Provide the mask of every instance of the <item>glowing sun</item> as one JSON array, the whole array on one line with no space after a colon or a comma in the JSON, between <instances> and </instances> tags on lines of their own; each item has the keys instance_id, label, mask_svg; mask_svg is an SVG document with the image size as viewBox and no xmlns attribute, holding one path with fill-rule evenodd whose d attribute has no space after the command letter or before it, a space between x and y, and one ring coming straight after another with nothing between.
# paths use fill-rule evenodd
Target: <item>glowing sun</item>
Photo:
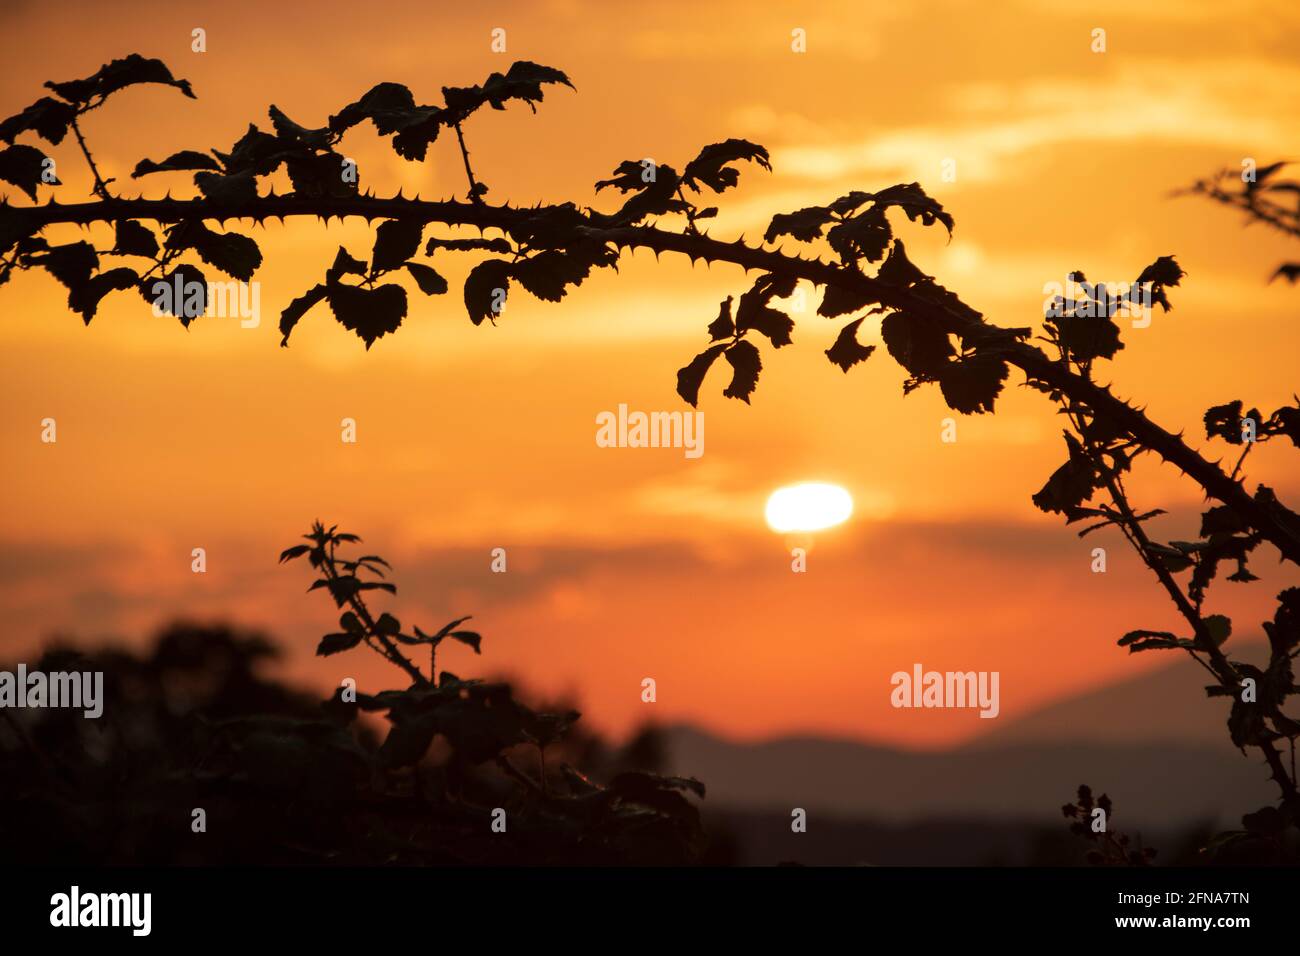
<instances>
[{"instance_id":1,"label":"glowing sun","mask_svg":"<svg viewBox=\"0 0 1300 956\"><path fill-rule=\"evenodd\" d=\"M853 511L853 501L848 491L837 485L819 482L805 482L779 488L770 495L765 506L765 519L772 530L779 532L808 532L821 530L841 524L849 518Z\"/></svg>"}]
</instances>

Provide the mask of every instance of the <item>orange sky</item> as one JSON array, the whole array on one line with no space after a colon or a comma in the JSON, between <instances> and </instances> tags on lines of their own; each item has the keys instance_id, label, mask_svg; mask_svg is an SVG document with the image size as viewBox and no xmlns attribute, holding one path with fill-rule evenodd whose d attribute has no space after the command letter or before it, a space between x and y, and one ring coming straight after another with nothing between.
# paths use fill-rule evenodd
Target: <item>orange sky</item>
<instances>
[{"instance_id":1,"label":"orange sky","mask_svg":"<svg viewBox=\"0 0 1300 956\"><path fill-rule=\"evenodd\" d=\"M324 686L348 675L376 687L386 666L352 657L313 659L314 638L333 624L330 602L305 595L305 568L276 568L275 556L317 516L359 533L396 566L397 613L426 629L471 612L486 638L482 660L447 659L452 670L514 674L538 692L573 694L597 727L617 733L644 719L687 720L742 738L799 730L934 746L986 730L972 712L892 711L888 675L911 666L1002 671L1002 721L1059 696L1150 666L1113 645L1129 627L1177 627L1168 605L1116 538L1083 541L1028 502L1062 456L1058 423L1041 395L1010 387L993 416L960 419L956 445L938 440L946 408L933 388L902 399L903 373L883 352L845 376L823 358L839 323L798 315L794 347L764 354L765 372L751 407L722 398L717 376L705 382L706 453L596 448L594 416L604 409L679 409L674 372L700 349L720 299L748 288L739 270L637 254L554 305L515 295L497 328L470 325L457 288L472 259L439 258L453 293L416 298L402 329L367 351L321 307L298 325L291 348L279 349L278 311L318 279L341 242L361 256L371 245L368 226L294 222L252 232L263 247L261 327L201 318L187 331L126 295L111 297L86 329L49 276L24 275L0 291L0 548L1 657L29 652L51 632L138 637L174 614L232 617L290 640L290 672ZM1092 279L1129 280L1158 255L1175 254L1189 275L1148 329L1128 331L1112 379L1166 425L1199 441L1203 408L1238 397L1267 410L1290 400L1295 384L1297 290L1265 279L1295 248L1222 208L1166 194L1217 168L1298 155L1300 17L1284 9L1176 1L1165 5L1022 3L595 4L313 4L311 15L266 4L133 4L130 19L97 4L43 5L11 2L0 13L0 114L10 115L41 95L41 81L79 77L130 51L163 58L195 87L197 102L159 86L124 91L85 123L102 168L126 189L191 191L185 175L130 183L134 162L184 148L227 147L272 103L311 127L382 79L409 84L420 102L525 58L566 70L579 91L550 91L535 117L519 105L473 117L465 132L494 201L616 203L591 191L621 160L648 156L679 167L705 144L738 135L767 145L775 172L744 169L740 189L722 196L714 236L759 235L771 214L916 179L957 218L953 241L899 220L911 258L1000 325L1031 325L1041 316L1044 285L1080 268ZM785 542L762 526L762 502L777 485L808 478L841 482L858 500L852 523L818 537L807 575L791 574ZM368 188L440 198L465 191L454 141L439 141L425 164L402 163L367 125L343 141ZM1286 579L1264 558L1256 586L1221 584L1210 600L1248 637ZM1174 473L1142 468L1138 504L1181 510L1160 532L1189 535L1198 498ZM1300 499L1291 451L1264 448L1250 460L1252 476ZM88 187L73 145L59 146L60 202L84 201ZM1089 573L1089 549L1109 546L1110 573ZM491 548L508 548L510 572L488 573ZM358 420L359 444L339 442L340 418ZM38 441L43 417L58 419L58 445ZM208 549L208 574L189 572L192 547ZM657 679L659 702L640 703L640 680ZM1089 52L1092 28L1108 30L1108 53ZM507 54L489 52L492 28L507 29ZM190 52L192 28L207 30L208 53ZM794 27L807 30L807 53L790 52ZM957 182L940 181L945 157L957 159Z\"/></svg>"}]
</instances>

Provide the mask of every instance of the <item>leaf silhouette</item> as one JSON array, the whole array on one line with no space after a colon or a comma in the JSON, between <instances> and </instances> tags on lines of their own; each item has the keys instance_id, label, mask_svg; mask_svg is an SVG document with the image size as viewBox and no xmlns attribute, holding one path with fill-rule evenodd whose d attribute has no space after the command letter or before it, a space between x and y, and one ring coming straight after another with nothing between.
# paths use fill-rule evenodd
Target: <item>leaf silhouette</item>
<instances>
[{"instance_id":1,"label":"leaf silhouette","mask_svg":"<svg viewBox=\"0 0 1300 956\"><path fill-rule=\"evenodd\" d=\"M1243 443L1242 429L1243 403L1240 399L1229 403L1213 407L1207 410L1203 417L1207 438L1220 438L1231 444L1238 445ZM1254 417L1258 425L1259 420L1257 411Z\"/></svg>"},{"instance_id":2,"label":"leaf silhouette","mask_svg":"<svg viewBox=\"0 0 1300 956\"><path fill-rule=\"evenodd\" d=\"M563 298L567 285L578 285L587 278L592 264L577 256L552 250L541 252L514 263L510 273L531 294L546 301L558 302Z\"/></svg>"},{"instance_id":3,"label":"leaf silhouette","mask_svg":"<svg viewBox=\"0 0 1300 956\"><path fill-rule=\"evenodd\" d=\"M840 221L828 231L826 238L832 248L846 264L865 257L869 262L880 261L892 239L892 229L885 215L885 206L875 205L865 211L851 218Z\"/></svg>"},{"instance_id":4,"label":"leaf silhouette","mask_svg":"<svg viewBox=\"0 0 1300 956\"><path fill-rule=\"evenodd\" d=\"M756 346L745 340L741 340L728 348L724 354L728 362L733 367L733 378L723 394L727 397L740 399L748 404L750 396L756 387L761 367L760 353Z\"/></svg>"},{"instance_id":5,"label":"leaf silhouette","mask_svg":"<svg viewBox=\"0 0 1300 956\"><path fill-rule=\"evenodd\" d=\"M882 337L891 356L913 375L923 377L936 375L942 372L955 352L947 334L937 320L928 314L892 312L882 320Z\"/></svg>"},{"instance_id":6,"label":"leaf silhouette","mask_svg":"<svg viewBox=\"0 0 1300 956\"><path fill-rule=\"evenodd\" d=\"M75 107L50 97L43 97L20 112L0 122L0 140L12 145L16 137L23 132L32 131L53 145L58 145L65 137L77 115Z\"/></svg>"},{"instance_id":7,"label":"leaf silhouette","mask_svg":"<svg viewBox=\"0 0 1300 956\"><path fill-rule=\"evenodd\" d=\"M358 646L365 635L359 632L340 632L336 633L330 633L323 636L316 650L316 656L327 656L346 651Z\"/></svg>"},{"instance_id":8,"label":"leaf silhouette","mask_svg":"<svg viewBox=\"0 0 1300 956\"><path fill-rule=\"evenodd\" d=\"M433 255L436 250L441 249L453 251L487 251L502 254L510 254L513 250L508 240L501 238L461 238L451 239L436 237L431 237L427 242L425 248L425 255Z\"/></svg>"},{"instance_id":9,"label":"leaf silhouette","mask_svg":"<svg viewBox=\"0 0 1300 956\"><path fill-rule=\"evenodd\" d=\"M975 414L993 411L995 400L1002 388L1009 371L1007 363L990 354L977 354L963 357L944 366L939 376L939 383L945 400L952 409L964 414Z\"/></svg>"},{"instance_id":10,"label":"leaf silhouette","mask_svg":"<svg viewBox=\"0 0 1300 956\"><path fill-rule=\"evenodd\" d=\"M139 281L138 273L128 268L118 267L93 276L86 282L73 288L69 295L69 307L82 316L84 322L88 325L95 314L102 299L112 291L121 291L136 287Z\"/></svg>"},{"instance_id":11,"label":"leaf silhouette","mask_svg":"<svg viewBox=\"0 0 1300 956\"><path fill-rule=\"evenodd\" d=\"M206 198L223 203L244 203L257 197L256 170L246 169L229 175L207 172L196 172L194 179L195 183Z\"/></svg>"},{"instance_id":12,"label":"leaf silhouette","mask_svg":"<svg viewBox=\"0 0 1300 956\"><path fill-rule=\"evenodd\" d=\"M33 201L37 201L37 186L42 183L42 176L46 169L47 156L37 148L19 144L0 150L0 181L8 182L22 189Z\"/></svg>"},{"instance_id":13,"label":"leaf silhouette","mask_svg":"<svg viewBox=\"0 0 1300 956\"><path fill-rule=\"evenodd\" d=\"M147 175L159 172L184 171L209 171L220 172L223 168L211 155L192 150L183 150L173 154L161 162L155 162L148 159L141 160L132 172L132 178L140 178Z\"/></svg>"},{"instance_id":14,"label":"leaf silhouette","mask_svg":"<svg viewBox=\"0 0 1300 956\"><path fill-rule=\"evenodd\" d=\"M704 185L717 194L737 185L740 172L728 164L740 161L748 161L756 163L766 170L771 171L768 151L763 147L743 139L731 138L723 142L705 146L696 158L686 165L681 176L681 183L698 193Z\"/></svg>"},{"instance_id":15,"label":"leaf silhouette","mask_svg":"<svg viewBox=\"0 0 1300 956\"><path fill-rule=\"evenodd\" d=\"M331 128L308 129L294 122L274 105L270 105L268 113L277 137L299 143L314 149L326 149L334 139Z\"/></svg>"},{"instance_id":16,"label":"leaf silhouette","mask_svg":"<svg viewBox=\"0 0 1300 956\"><path fill-rule=\"evenodd\" d=\"M908 259L902 240L896 239L893 243L888 255L879 270L877 276L880 280L896 286L908 287L930 279Z\"/></svg>"},{"instance_id":17,"label":"leaf silhouette","mask_svg":"<svg viewBox=\"0 0 1300 956\"><path fill-rule=\"evenodd\" d=\"M873 296L867 293L849 289L836 285L828 285L825 290L822 302L818 307L817 314L826 317L835 317L859 311L867 306L876 304L878 300Z\"/></svg>"},{"instance_id":18,"label":"leaf silhouette","mask_svg":"<svg viewBox=\"0 0 1300 956\"><path fill-rule=\"evenodd\" d=\"M862 345L855 336L865 317L848 322L841 330L835 342L830 349L825 350L828 359L847 373L852 366L866 360L875 350L875 345Z\"/></svg>"},{"instance_id":19,"label":"leaf silhouette","mask_svg":"<svg viewBox=\"0 0 1300 956\"><path fill-rule=\"evenodd\" d=\"M342 276L349 274L363 276L367 274L366 263L352 256L344 247L340 246L336 254L336 258L326 274L327 282L333 283Z\"/></svg>"},{"instance_id":20,"label":"leaf silhouette","mask_svg":"<svg viewBox=\"0 0 1300 956\"><path fill-rule=\"evenodd\" d=\"M378 226L372 254L371 274L398 268L419 251L423 228L423 223L411 220L387 220Z\"/></svg>"},{"instance_id":21,"label":"leaf silhouette","mask_svg":"<svg viewBox=\"0 0 1300 956\"><path fill-rule=\"evenodd\" d=\"M416 282L421 291L429 296L445 294L448 290L448 282L436 270L426 265L414 262L406 262L405 267Z\"/></svg>"},{"instance_id":22,"label":"leaf silhouette","mask_svg":"<svg viewBox=\"0 0 1300 956\"><path fill-rule=\"evenodd\" d=\"M1270 283L1280 277L1286 279L1290 284L1295 284L1300 277L1300 263L1282 263L1276 270L1270 278Z\"/></svg>"},{"instance_id":23,"label":"leaf silhouette","mask_svg":"<svg viewBox=\"0 0 1300 956\"><path fill-rule=\"evenodd\" d=\"M181 251L192 249L207 263L242 281L248 281L262 262L262 255L256 242L251 238L235 233L217 233L200 220L186 220L175 225L167 234L166 245L169 250Z\"/></svg>"},{"instance_id":24,"label":"leaf silhouette","mask_svg":"<svg viewBox=\"0 0 1300 956\"><path fill-rule=\"evenodd\" d=\"M821 236L823 228L834 220L834 215L829 207L823 206L805 207L792 213L784 213L774 215L764 235L765 242L771 243L781 236L788 235L800 241L809 242Z\"/></svg>"},{"instance_id":25,"label":"leaf silhouette","mask_svg":"<svg viewBox=\"0 0 1300 956\"><path fill-rule=\"evenodd\" d=\"M94 101L102 101L113 93L131 85L147 83L163 84L175 87L191 99L195 98L188 81L175 79L170 71L161 60L131 54L124 58L113 60L85 79L57 83L48 81L45 86L67 101L77 104L88 104Z\"/></svg>"},{"instance_id":26,"label":"leaf silhouette","mask_svg":"<svg viewBox=\"0 0 1300 956\"><path fill-rule=\"evenodd\" d=\"M693 407L698 406L698 395L703 379L717 357L727 349L727 344L711 346L695 357L689 364L678 371L676 392Z\"/></svg>"},{"instance_id":27,"label":"leaf silhouette","mask_svg":"<svg viewBox=\"0 0 1300 956\"><path fill-rule=\"evenodd\" d=\"M330 307L338 321L346 328L356 333L363 341L367 350L373 345L374 341L386 334L396 331L407 313L407 298L405 289L396 284L384 284L372 289L336 282L328 287L327 296Z\"/></svg>"},{"instance_id":28,"label":"leaf silhouette","mask_svg":"<svg viewBox=\"0 0 1300 956\"><path fill-rule=\"evenodd\" d=\"M416 109L413 97L408 87L398 83L386 82L375 85L356 101L329 118L328 128L337 135L365 120L371 120L376 130L382 135L388 135L410 124L414 118L411 113Z\"/></svg>"},{"instance_id":29,"label":"leaf silhouette","mask_svg":"<svg viewBox=\"0 0 1300 956\"><path fill-rule=\"evenodd\" d=\"M318 284L302 295L296 298L282 311L279 325L279 329L282 335L282 346L286 345L290 334L297 323L312 307L325 299L328 293L328 287L323 284Z\"/></svg>"},{"instance_id":30,"label":"leaf silhouette","mask_svg":"<svg viewBox=\"0 0 1300 956\"><path fill-rule=\"evenodd\" d=\"M196 267L183 263L156 280L146 280L138 287L143 297L164 313L175 315L187 329L194 319L206 312L208 304L208 287L206 276ZM156 290L160 284L165 285L169 291L169 295L157 295ZM174 293L178 287L182 290L179 299Z\"/></svg>"},{"instance_id":31,"label":"leaf silhouette","mask_svg":"<svg viewBox=\"0 0 1300 956\"><path fill-rule=\"evenodd\" d=\"M787 297L793 293L796 283L793 277L779 277L769 274L759 278L751 289L741 296L737 309L735 323L737 333L742 334L750 329L756 330L767 337L775 348L790 344L794 322L788 315L771 307L768 303L772 297Z\"/></svg>"},{"instance_id":32,"label":"leaf silhouette","mask_svg":"<svg viewBox=\"0 0 1300 956\"><path fill-rule=\"evenodd\" d=\"M731 314L731 305L734 297L729 296L720 303L719 315L707 328L711 341L717 341L734 337L736 333L736 327Z\"/></svg>"},{"instance_id":33,"label":"leaf silhouette","mask_svg":"<svg viewBox=\"0 0 1300 956\"><path fill-rule=\"evenodd\" d=\"M43 254L29 256L29 261L46 269L52 276L69 289L85 284L99 265L98 255L90 243L83 241L49 247Z\"/></svg>"},{"instance_id":34,"label":"leaf silhouette","mask_svg":"<svg viewBox=\"0 0 1300 956\"><path fill-rule=\"evenodd\" d=\"M937 201L927 195L917 182L906 184L899 184L874 193L872 197L876 206L880 208L897 207L903 209L912 221L920 220L923 225L929 226L937 221L944 225L950 235L954 227L954 220Z\"/></svg>"},{"instance_id":35,"label":"leaf silhouette","mask_svg":"<svg viewBox=\"0 0 1300 956\"><path fill-rule=\"evenodd\" d=\"M653 171L653 179L646 181L640 162L624 161L615 171L615 179L601 181L596 184L597 191L612 184L624 192L635 192L614 216L615 221L629 224L636 223L651 215L661 215L673 212L684 212L688 207L677 195L680 180L675 170L669 165L658 165Z\"/></svg>"},{"instance_id":36,"label":"leaf silhouette","mask_svg":"<svg viewBox=\"0 0 1300 956\"><path fill-rule=\"evenodd\" d=\"M157 256L159 249L157 238L148 228L133 220L118 220L115 224L115 251L119 253L153 258Z\"/></svg>"},{"instance_id":37,"label":"leaf silhouette","mask_svg":"<svg viewBox=\"0 0 1300 956\"><path fill-rule=\"evenodd\" d=\"M250 124L246 132L231 148L229 153L213 150L227 174L234 175L238 174L267 175L278 169L288 156L296 154L302 155L303 149L261 130L254 124ZM200 180L196 174L196 184Z\"/></svg>"},{"instance_id":38,"label":"leaf silhouette","mask_svg":"<svg viewBox=\"0 0 1300 956\"><path fill-rule=\"evenodd\" d=\"M467 310L473 324L477 326L487 319L494 322L499 306L503 306L508 294L511 264L503 260L489 259L476 265L466 278L463 293Z\"/></svg>"},{"instance_id":39,"label":"leaf silhouette","mask_svg":"<svg viewBox=\"0 0 1300 956\"><path fill-rule=\"evenodd\" d=\"M443 87L443 94L447 109L463 117L473 112L485 103L498 110L504 109L506 102L512 99L522 100L535 112L535 103L542 101L544 96L543 85L552 84L562 84L574 88L567 76L561 71L528 61L515 61L504 75L494 71L482 86L462 87Z\"/></svg>"},{"instance_id":40,"label":"leaf silhouette","mask_svg":"<svg viewBox=\"0 0 1300 956\"><path fill-rule=\"evenodd\" d=\"M1074 436L1067 432L1064 436L1069 450L1069 459L1053 473L1041 490L1032 496L1033 503L1041 510L1047 512L1066 513L1078 507L1092 496L1098 480L1095 467L1084 453L1082 446Z\"/></svg>"},{"instance_id":41,"label":"leaf silhouette","mask_svg":"<svg viewBox=\"0 0 1300 956\"><path fill-rule=\"evenodd\" d=\"M599 192L607 187L617 188L621 193L644 191L650 184L650 180L646 178L647 168L640 162L632 160L625 160L616 167L611 178L598 181L595 185L595 190Z\"/></svg>"}]
</instances>

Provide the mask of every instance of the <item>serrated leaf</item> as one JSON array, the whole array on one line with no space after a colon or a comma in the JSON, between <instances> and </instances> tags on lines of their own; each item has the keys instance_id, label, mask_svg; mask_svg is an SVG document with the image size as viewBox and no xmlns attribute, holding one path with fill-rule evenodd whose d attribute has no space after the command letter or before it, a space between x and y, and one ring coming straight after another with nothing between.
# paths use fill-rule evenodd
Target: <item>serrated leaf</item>
<instances>
[{"instance_id":1,"label":"serrated leaf","mask_svg":"<svg viewBox=\"0 0 1300 956\"><path fill-rule=\"evenodd\" d=\"M510 254L513 250L509 240L499 237L489 239L480 237L472 238L455 238L449 239L437 237L430 237L425 246L425 254L432 256L436 250L441 249L452 251L487 251L504 255Z\"/></svg>"},{"instance_id":2,"label":"serrated leaf","mask_svg":"<svg viewBox=\"0 0 1300 956\"><path fill-rule=\"evenodd\" d=\"M711 341L716 341L732 338L735 334L736 328L731 313L732 296L728 296L720 305L719 315L714 321L710 323L707 329L710 335Z\"/></svg>"},{"instance_id":3,"label":"serrated leaf","mask_svg":"<svg viewBox=\"0 0 1300 956\"><path fill-rule=\"evenodd\" d=\"M944 366L939 376L939 381L944 398L950 408L963 414L993 413L995 400L1008 374L1008 366L1006 362L992 355L978 353L951 362Z\"/></svg>"},{"instance_id":4,"label":"serrated leaf","mask_svg":"<svg viewBox=\"0 0 1300 956\"><path fill-rule=\"evenodd\" d=\"M1243 443L1242 429L1243 403L1240 399L1225 404L1212 407L1205 412L1203 419L1207 438L1219 437L1231 444L1238 445Z\"/></svg>"},{"instance_id":5,"label":"serrated leaf","mask_svg":"<svg viewBox=\"0 0 1300 956\"><path fill-rule=\"evenodd\" d=\"M371 274L398 268L419 251L423 228L423 224L417 221L400 219L383 221L377 229L375 242L372 253Z\"/></svg>"},{"instance_id":6,"label":"serrated leaf","mask_svg":"<svg viewBox=\"0 0 1300 956\"><path fill-rule=\"evenodd\" d=\"M774 215L764 235L765 242L771 243L781 236L788 235L800 241L809 242L821 236L823 227L835 220L829 207L821 206L805 207L792 213L784 213Z\"/></svg>"},{"instance_id":7,"label":"serrated leaf","mask_svg":"<svg viewBox=\"0 0 1300 956\"><path fill-rule=\"evenodd\" d=\"M456 119L461 119L485 104L499 110L504 109L506 102L512 99L522 100L535 112L535 103L543 100L544 96L542 88L543 84L563 84L573 89L573 85L562 71L527 61L515 61L505 74L493 72L481 86L463 87L443 87L443 95L447 109L453 113Z\"/></svg>"},{"instance_id":8,"label":"serrated leaf","mask_svg":"<svg viewBox=\"0 0 1300 956\"><path fill-rule=\"evenodd\" d=\"M1077 508L1091 497L1099 479L1094 465L1085 455L1079 442L1067 431L1064 435L1069 453L1068 460L1053 473L1040 491L1031 496L1036 507L1046 512L1067 513Z\"/></svg>"},{"instance_id":9,"label":"serrated leaf","mask_svg":"<svg viewBox=\"0 0 1300 956\"><path fill-rule=\"evenodd\" d=\"M400 325L407 312L406 290L396 284L386 284L370 289L338 283L328 286L327 297L332 311L340 324L357 334L365 343L367 351L379 337L395 331Z\"/></svg>"},{"instance_id":10,"label":"serrated leaf","mask_svg":"<svg viewBox=\"0 0 1300 956\"><path fill-rule=\"evenodd\" d=\"M326 298L328 290L326 285L318 284L302 295L296 298L282 311L279 324L279 329L282 334L282 346L287 344L289 336L299 320L314 306Z\"/></svg>"},{"instance_id":11,"label":"serrated leaf","mask_svg":"<svg viewBox=\"0 0 1300 956\"><path fill-rule=\"evenodd\" d=\"M494 320L504 306L508 293L512 265L504 260L490 259L477 264L467 276L463 290L464 301L471 321L477 326L485 319Z\"/></svg>"},{"instance_id":12,"label":"serrated leaf","mask_svg":"<svg viewBox=\"0 0 1300 956\"><path fill-rule=\"evenodd\" d=\"M822 302L817 309L817 314L826 317L835 317L860 311L864 307L877 304L878 299L870 294L833 285L826 285Z\"/></svg>"},{"instance_id":13,"label":"serrated leaf","mask_svg":"<svg viewBox=\"0 0 1300 956\"><path fill-rule=\"evenodd\" d=\"M1227 640L1231 634L1232 629L1231 620L1223 614L1212 614L1202 619L1207 632L1217 646L1222 646Z\"/></svg>"},{"instance_id":14,"label":"serrated leaf","mask_svg":"<svg viewBox=\"0 0 1300 956\"><path fill-rule=\"evenodd\" d=\"M411 113L416 109L414 99L409 89L401 84L388 82L375 85L355 102L347 106L337 114L330 117L329 128L336 133L344 131L367 119L371 120L381 135L389 135L413 120Z\"/></svg>"},{"instance_id":15,"label":"serrated leaf","mask_svg":"<svg viewBox=\"0 0 1300 956\"><path fill-rule=\"evenodd\" d=\"M83 104L102 99L130 85L149 83L163 84L175 87L189 98L195 98L188 81L175 79L165 64L159 59L145 57L133 53L124 58L113 60L85 79L62 82L46 82L45 86L69 102Z\"/></svg>"},{"instance_id":16,"label":"serrated leaf","mask_svg":"<svg viewBox=\"0 0 1300 956\"><path fill-rule=\"evenodd\" d=\"M931 278L922 272L907 258L903 242L896 238L888 254L877 275L880 280L895 286L908 287Z\"/></svg>"},{"instance_id":17,"label":"serrated leaf","mask_svg":"<svg viewBox=\"0 0 1300 956\"><path fill-rule=\"evenodd\" d=\"M324 149L331 143L331 132L328 127L316 129L308 129L296 123L273 104L268 108L268 114L278 137L303 144L314 149Z\"/></svg>"},{"instance_id":18,"label":"serrated leaf","mask_svg":"<svg viewBox=\"0 0 1300 956\"><path fill-rule=\"evenodd\" d=\"M159 251L159 244L153 232L136 220L118 220L115 224L115 251L124 254L155 258Z\"/></svg>"},{"instance_id":19,"label":"serrated leaf","mask_svg":"<svg viewBox=\"0 0 1300 956\"><path fill-rule=\"evenodd\" d=\"M37 186L42 184L48 157L40 150L30 146L19 144L0 150L0 180L14 185L23 190L35 203L38 199ZM58 184L57 180L50 184Z\"/></svg>"},{"instance_id":20,"label":"serrated leaf","mask_svg":"<svg viewBox=\"0 0 1300 956\"><path fill-rule=\"evenodd\" d=\"M567 287L580 285L590 274L591 263L578 256L555 250L548 250L536 254L513 264L511 275L531 294L542 300L556 302L561 301L566 293Z\"/></svg>"},{"instance_id":21,"label":"serrated leaf","mask_svg":"<svg viewBox=\"0 0 1300 956\"><path fill-rule=\"evenodd\" d=\"M868 209L831 227L826 237L832 248L846 264L855 262L858 258L865 258L870 262L877 262L882 258L892 239L892 229L885 215L885 206L875 205Z\"/></svg>"},{"instance_id":22,"label":"serrated leaf","mask_svg":"<svg viewBox=\"0 0 1300 956\"><path fill-rule=\"evenodd\" d=\"M937 221L943 224L950 235L954 226L954 220L937 201L927 195L917 182L906 184L899 184L873 194L874 206L881 209L893 206L903 209L912 221L920 219L927 227Z\"/></svg>"},{"instance_id":23,"label":"serrated leaf","mask_svg":"<svg viewBox=\"0 0 1300 956\"><path fill-rule=\"evenodd\" d=\"M20 112L0 122L0 140L12 145L16 137L23 132L34 131L42 138L55 145L62 142L76 116L76 110L73 106L50 97L43 97Z\"/></svg>"},{"instance_id":24,"label":"serrated leaf","mask_svg":"<svg viewBox=\"0 0 1300 956\"><path fill-rule=\"evenodd\" d=\"M51 246L43 253L29 256L28 261L45 269L61 283L70 289L85 284L99 265L98 256L93 246L84 240L73 243Z\"/></svg>"},{"instance_id":25,"label":"serrated leaf","mask_svg":"<svg viewBox=\"0 0 1300 956\"><path fill-rule=\"evenodd\" d=\"M333 283L343 276L350 274L361 276L366 275L367 271L366 263L352 256L344 247L340 246L333 263L327 271L326 276L327 282Z\"/></svg>"},{"instance_id":26,"label":"serrated leaf","mask_svg":"<svg viewBox=\"0 0 1300 956\"><path fill-rule=\"evenodd\" d=\"M760 353L757 347L750 342L742 340L729 347L724 354L733 371L733 376L731 382L723 393L725 397L736 398L749 403L749 399L756 387L761 367Z\"/></svg>"},{"instance_id":27,"label":"serrated leaf","mask_svg":"<svg viewBox=\"0 0 1300 956\"><path fill-rule=\"evenodd\" d=\"M146 281L138 287L143 297L162 313L176 316L186 329L195 318L206 313L208 304L208 286L205 275L194 266L184 263L177 266L170 272L155 280ZM178 287L181 291L178 302L176 292Z\"/></svg>"},{"instance_id":28,"label":"serrated leaf","mask_svg":"<svg viewBox=\"0 0 1300 956\"><path fill-rule=\"evenodd\" d=\"M168 231L166 243L169 250L181 250L192 249L207 263L241 281L248 281L262 262L262 255L256 242L251 238L235 233L213 231L201 220L186 220L175 225Z\"/></svg>"},{"instance_id":29,"label":"serrated leaf","mask_svg":"<svg viewBox=\"0 0 1300 956\"><path fill-rule=\"evenodd\" d=\"M847 323L841 330L834 344L825 353L830 361L838 366L846 373L854 365L866 360L875 350L875 345L862 345L856 338L857 332L865 317Z\"/></svg>"},{"instance_id":30,"label":"serrated leaf","mask_svg":"<svg viewBox=\"0 0 1300 956\"><path fill-rule=\"evenodd\" d=\"M723 142L706 146L682 171L681 183L698 193L704 185L718 193L737 185L740 172L728 164L743 161L753 162L770 172L769 152L763 147L743 139L731 138Z\"/></svg>"},{"instance_id":31,"label":"serrated leaf","mask_svg":"<svg viewBox=\"0 0 1300 956\"><path fill-rule=\"evenodd\" d=\"M955 352L945 329L934 319L925 313L907 313L893 312L883 318L881 330L883 339L891 356L910 373L917 376L932 376L941 373Z\"/></svg>"},{"instance_id":32,"label":"serrated leaf","mask_svg":"<svg viewBox=\"0 0 1300 956\"><path fill-rule=\"evenodd\" d=\"M87 282L72 289L69 294L68 304L71 309L82 316L84 323L88 325L96 313L101 300L110 293L134 288L139 283L139 276L135 271L124 267L118 267L93 276Z\"/></svg>"},{"instance_id":33,"label":"serrated leaf","mask_svg":"<svg viewBox=\"0 0 1300 956\"><path fill-rule=\"evenodd\" d=\"M195 173L194 182L206 199L221 203L232 203L247 202L257 198L255 171L250 169L227 175L205 172Z\"/></svg>"}]
</instances>

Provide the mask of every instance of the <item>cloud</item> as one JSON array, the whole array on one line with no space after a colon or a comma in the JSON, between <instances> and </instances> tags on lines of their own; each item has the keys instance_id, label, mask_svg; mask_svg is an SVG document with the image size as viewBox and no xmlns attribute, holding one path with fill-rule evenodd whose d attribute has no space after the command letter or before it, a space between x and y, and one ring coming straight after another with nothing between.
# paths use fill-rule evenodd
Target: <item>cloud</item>
<instances>
[{"instance_id":1,"label":"cloud","mask_svg":"<svg viewBox=\"0 0 1300 956\"><path fill-rule=\"evenodd\" d=\"M773 165L784 174L820 181L845 181L866 175L892 175L928 181L938 181L943 159L957 160L957 184L1013 179L1025 173L1017 161L1037 151L1080 142L1130 141L1138 151L1144 142L1210 145L1270 153L1293 146L1289 118L1300 104L1300 68L1263 61L1225 60L1195 63L1145 58L1101 77L1036 79L1023 83L976 83L952 88L952 113L925 124L895 127L854 142L796 145L791 141L773 150Z\"/></svg>"}]
</instances>

